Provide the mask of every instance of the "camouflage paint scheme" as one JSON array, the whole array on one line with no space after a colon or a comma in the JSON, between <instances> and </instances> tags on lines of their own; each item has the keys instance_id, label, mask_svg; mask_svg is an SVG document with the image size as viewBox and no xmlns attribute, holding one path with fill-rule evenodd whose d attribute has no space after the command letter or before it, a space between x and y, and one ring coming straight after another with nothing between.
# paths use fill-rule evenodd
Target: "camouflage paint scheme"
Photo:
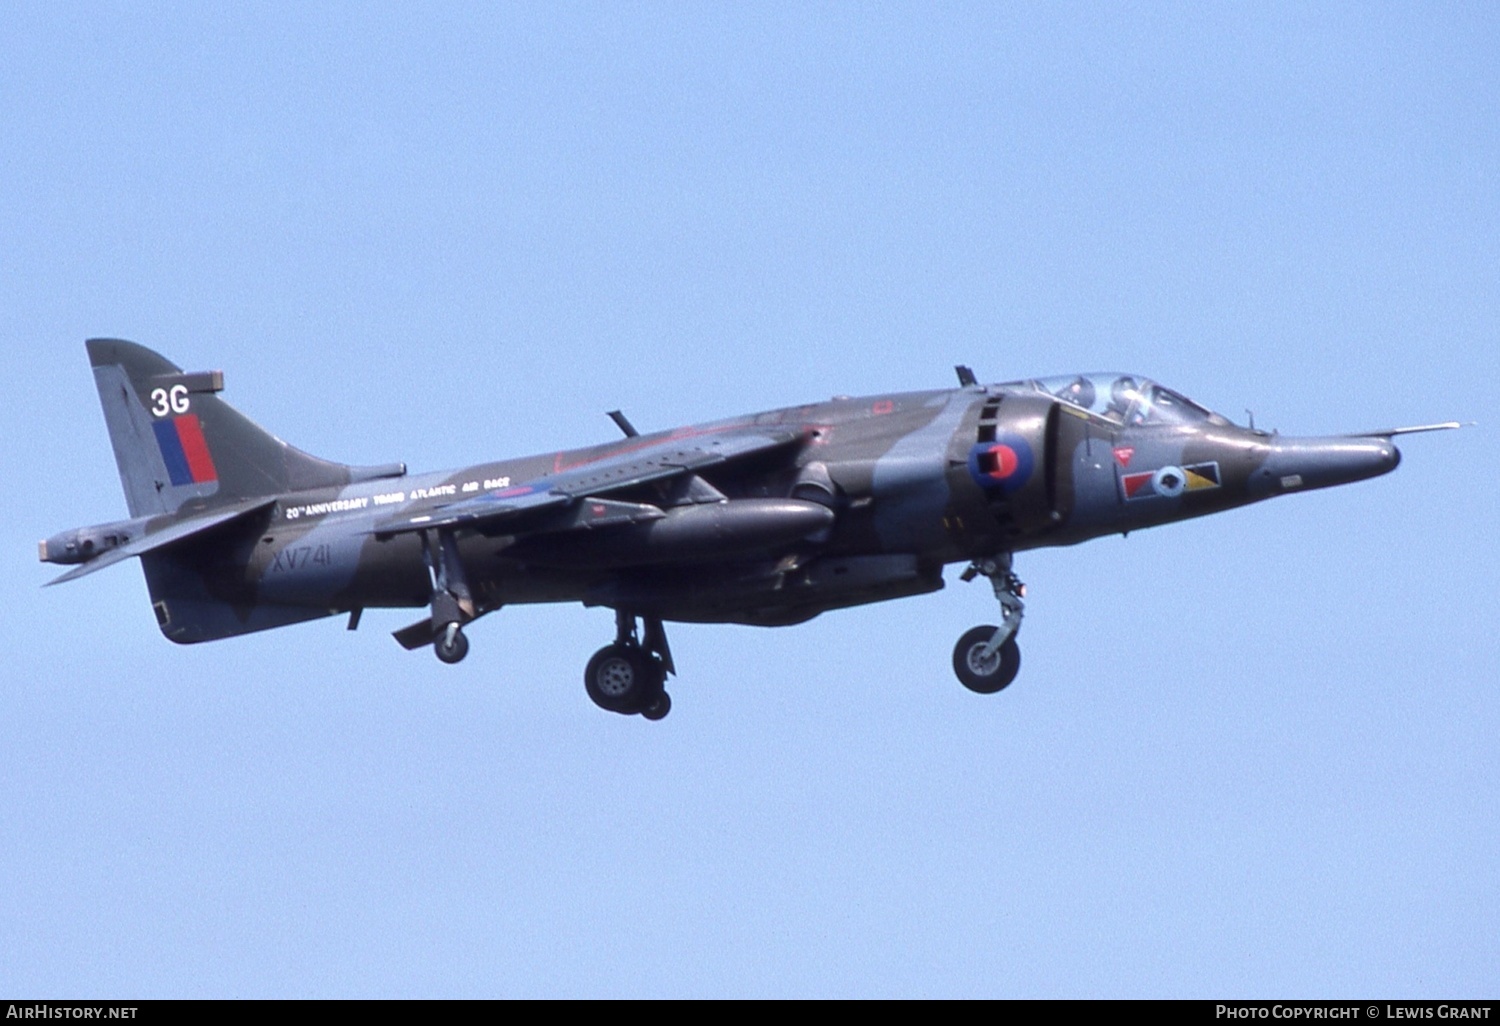
<instances>
[{"instance_id":1,"label":"camouflage paint scheme","mask_svg":"<svg viewBox=\"0 0 1500 1026\"><path fill-rule=\"evenodd\" d=\"M946 563L970 563L964 578L990 577L1002 606L1003 625L971 630L955 653L955 671L975 691L1008 685L1020 663L1015 641L1024 590L1011 572L1011 554L1194 518L1281 494L1360 480L1391 471L1401 459L1391 437L1411 428L1328 438L1293 439L1235 425L1145 377L1108 373L981 386L961 367L959 389L847 397L642 436L615 414L627 437L589 448L485 463L447 472L408 475L403 464L359 469L311 457L266 433L220 399L221 373L187 373L151 350L117 339L87 342L132 519L63 533L41 543L44 561L77 565L58 582L139 555L161 631L175 643L201 642L341 613L376 607L430 607L432 613L396 635L408 648L435 643L440 658L453 663L467 651L464 624L511 603L578 602L616 609L620 635L589 664L588 691L604 708L659 718L670 705L661 684L674 669L661 623L668 620L779 625L804 621L827 610L938 590Z\"/></svg>"}]
</instances>

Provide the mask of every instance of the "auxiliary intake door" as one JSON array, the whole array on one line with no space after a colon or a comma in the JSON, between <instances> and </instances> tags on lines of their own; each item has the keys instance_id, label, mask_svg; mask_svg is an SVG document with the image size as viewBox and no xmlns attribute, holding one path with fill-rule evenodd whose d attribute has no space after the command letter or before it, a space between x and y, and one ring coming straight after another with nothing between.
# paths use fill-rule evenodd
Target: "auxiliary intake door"
<instances>
[{"instance_id":1,"label":"auxiliary intake door","mask_svg":"<svg viewBox=\"0 0 1500 1026\"><path fill-rule=\"evenodd\" d=\"M985 496L987 507L997 524L1001 538L1007 541L1048 531L1058 522L1058 480L1055 457L1060 429L1058 403L1046 395L996 394L982 405L974 441L968 452L967 467L969 477Z\"/></svg>"}]
</instances>

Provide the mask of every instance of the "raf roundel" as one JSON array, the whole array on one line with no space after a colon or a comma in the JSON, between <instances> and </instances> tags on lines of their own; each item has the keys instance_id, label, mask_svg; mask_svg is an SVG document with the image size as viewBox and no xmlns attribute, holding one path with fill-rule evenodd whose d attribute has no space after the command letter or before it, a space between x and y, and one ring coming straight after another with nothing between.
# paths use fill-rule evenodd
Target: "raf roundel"
<instances>
[{"instance_id":1,"label":"raf roundel","mask_svg":"<svg viewBox=\"0 0 1500 1026\"><path fill-rule=\"evenodd\" d=\"M978 484L987 489L1000 491L1007 494L1017 491L1027 483L1034 469L1035 461L1031 447L1025 439L1016 434L1002 433L993 441L976 444L971 450L968 462L971 475Z\"/></svg>"}]
</instances>

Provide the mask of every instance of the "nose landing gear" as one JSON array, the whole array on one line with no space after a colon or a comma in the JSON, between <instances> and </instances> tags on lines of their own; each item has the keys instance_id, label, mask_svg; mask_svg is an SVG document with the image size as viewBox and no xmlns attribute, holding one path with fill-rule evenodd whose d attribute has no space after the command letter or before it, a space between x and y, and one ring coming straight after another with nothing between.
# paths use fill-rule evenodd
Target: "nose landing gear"
<instances>
[{"instance_id":1,"label":"nose landing gear","mask_svg":"<svg viewBox=\"0 0 1500 1026\"><path fill-rule=\"evenodd\" d=\"M613 643L599 650L590 660L585 671L585 688L591 700L605 710L627 715L639 713L648 720L660 720L670 712L671 700L664 688L665 677L675 672L661 620L655 617L644 617L644 631L638 636L635 615L623 610L616 610L617 636Z\"/></svg>"},{"instance_id":2,"label":"nose landing gear","mask_svg":"<svg viewBox=\"0 0 1500 1026\"><path fill-rule=\"evenodd\" d=\"M1025 585L1012 573L1010 553L975 561L960 576L966 582L982 575L989 578L1001 608L1002 623L998 626L983 625L973 628L961 636L954 650L953 663L956 676L964 686L977 693L990 694L1002 690L1014 680L1020 669L1021 657L1016 637L1024 612Z\"/></svg>"},{"instance_id":3,"label":"nose landing gear","mask_svg":"<svg viewBox=\"0 0 1500 1026\"><path fill-rule=\"evenodd\" d=\"M991 694L1002 690L1014 680L1020 669L1020 649L1013 636L996 648L990 642L1001 628L989 625L972 628L960 638L954 650L953 661L955 673L962 684L976 693Z\"/></svg>"}]
</instances>

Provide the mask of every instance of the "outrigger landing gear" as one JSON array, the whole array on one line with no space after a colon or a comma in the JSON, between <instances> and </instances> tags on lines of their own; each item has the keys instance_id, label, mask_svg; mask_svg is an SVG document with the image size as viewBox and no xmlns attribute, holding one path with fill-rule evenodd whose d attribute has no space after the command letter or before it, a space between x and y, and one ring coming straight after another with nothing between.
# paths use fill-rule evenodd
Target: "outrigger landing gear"
<instances>
[{"instance_id":1,"label":"outrigger landing gear","mask_svg":"<svg viewBox=\"0 0 1500 1026\"><path fill-rule=\"evenodd\" d=\"M1000 626L985 625L972 628L959 639L953 654L954 670L961 683L972 691L987 694L998 692L1010 684L1019 672L1021 659L1016 637L1024 612L1025 585L1012 573L1010 553L1004 553L994 557L975 561L961 575L961 580L970 581L981 574L989 579L1001 608L1002 622Z\"/></svg>"},{"instance_id":2,"label":"outrigger landing gear","mask_svg":"<svg viewBox=\"0 0 1500 1026\"><path fill-rule=\"evenodd\" d=\"M671 700L664 688L665 678L675 670L661 620L656 617L643 617L644 630L638 637L635 614L622 610L616 610L617 634L614 642L595 653L585 670L585 686L590 699L605 710L628 715L638 713L650 720L660 720L670 711Z\"/></svg>"},{"instance_id":3,"label":"outrigger landing gear","mask_svg":"<svg viewBox=\"0 0 1500 1026\"><path fill-rule=\"evenodd\" d=\"M431 628L434 650L438 659L447 664L456 664L466 657L470 645L462 630L462 625L474 619L477 614L458 553L457 543L452 531L440 530L436 532L422 532L423 552L432 588L432 606Z\"/></svg>"}]
</instances>

